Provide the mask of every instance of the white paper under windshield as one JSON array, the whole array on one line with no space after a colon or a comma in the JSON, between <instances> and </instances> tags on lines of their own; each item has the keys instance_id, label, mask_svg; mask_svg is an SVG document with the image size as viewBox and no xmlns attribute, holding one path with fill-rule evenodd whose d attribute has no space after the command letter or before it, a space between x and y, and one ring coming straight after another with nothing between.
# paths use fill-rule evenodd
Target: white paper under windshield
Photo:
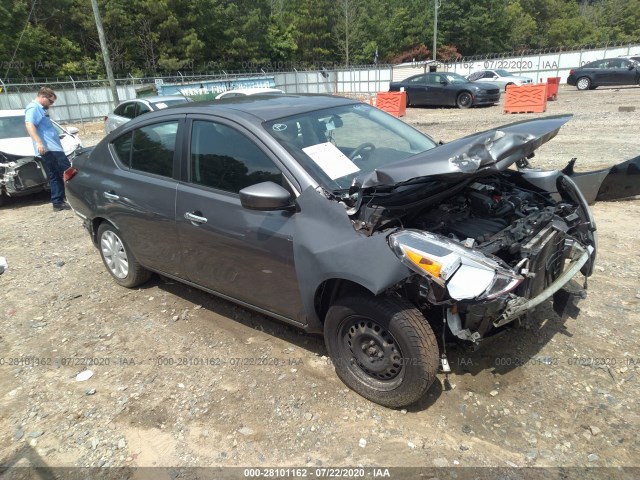
<instances>
[{"instance_id":1,"label":"white paper under windshield","mask_svg":"<svg viewBox=\"0 0 640 480\"><path fill-rule=\"evenodd\" d=\"M358 167L334 145L329 142L327 142L303 148L303 151L333 180L360 171Z\"/></svg>"}]
</instances>

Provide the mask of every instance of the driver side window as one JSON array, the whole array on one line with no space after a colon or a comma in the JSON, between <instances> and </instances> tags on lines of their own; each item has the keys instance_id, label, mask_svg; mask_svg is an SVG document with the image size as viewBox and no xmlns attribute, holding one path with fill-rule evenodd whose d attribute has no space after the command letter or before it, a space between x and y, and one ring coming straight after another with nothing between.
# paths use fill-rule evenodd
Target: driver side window
<instances>
[{"instance_id":1,"label":"driver side window","mask_svg":"<svg viewBox=\"0 0 640 480\"><path fill-rule=\"evenodd\" d=\"M190 175L191 182L197 184L237 194L242 188L266 181L270 181L283 186L287 185L281 171L253 141L240 132L228 126L216 122L195 120L193 124L191 136Z\"/></svg>"}]
</instances>

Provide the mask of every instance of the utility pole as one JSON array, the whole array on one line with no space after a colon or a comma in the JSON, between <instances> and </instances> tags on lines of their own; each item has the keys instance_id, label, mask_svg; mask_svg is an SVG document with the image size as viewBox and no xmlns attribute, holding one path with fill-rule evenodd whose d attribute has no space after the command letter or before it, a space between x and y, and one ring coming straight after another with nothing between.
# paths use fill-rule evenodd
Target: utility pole
<instances>
[{"instance_id":1,"label":"utility pole","mask_svg":"<svg viewBox=\"0 0 640 480\"><path fill-rule=\"evenodd\" d=\"M115 81L111 65L110 58L100 14L97 3L97 0L91 0L94 15L100 43L106 70L107 76L113 96L114 106L120 103Z\"/></svg>"},{"instance_id":2,"label":"utility pole","mask_svg":"<svg viewBox=\"0 0 640 480\"><path fill-rule=\"evenodd\" d=\"M434 23L433 46L433 59L435 62L436 58L437 35L437 30L438 10L441 5L441 0L434 0Z\"/></svg>"}]
</instances>

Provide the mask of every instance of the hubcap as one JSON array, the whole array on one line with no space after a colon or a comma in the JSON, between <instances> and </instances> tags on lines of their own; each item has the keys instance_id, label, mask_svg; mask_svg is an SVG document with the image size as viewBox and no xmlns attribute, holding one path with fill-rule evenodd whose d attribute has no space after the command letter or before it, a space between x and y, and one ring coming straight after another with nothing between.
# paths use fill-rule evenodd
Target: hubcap
<instances>
[{"instance_id":1,"label":"hubcap","mask_svg":"<svg viewBox=\"0 0 640 480\"><path fill-rule=\"evenodd\" d=\"M102 234L101 241L101 251L106 264L112 274L119 279L123 279L127 277L129 268L127 255L121 240L114 232L107 230Z\"/></svg>"},{"instance_id":2,"label":"hubcap","mask_svg":"<svg viewBox=\"0 0 640 480\"><path fill-rule=\"evenodd\" d=\"M366 374L379 380L388 381L398 376L403 371L402 354L397 344L391 334L379 325L369 320L360 319L350 324L345 330L343 338L345 343L345 347L351 356L351 365L359 367Z\"/></svg>"},{"instance_id":3,"label":"hubcap","mask_svg":"<svg viewBox=\"0 0 640 480\"><path fill-rule=\"evenodd\" d=\"M584 89L588 88L588 82L586 79L582 79L578 81L578 87L582 89Z\"/></svg>"},{"instance_id":4,"label":"hubcap","mask_svg":"<svg viewBox=\"0 0 640 480\"><path fill-rule=\"evenodd\" d=\"M466 106L470 103L471 99L472 98L468 95L462 95L460 98L460 104L464 106Z\"/></svg>"}]
</instances>

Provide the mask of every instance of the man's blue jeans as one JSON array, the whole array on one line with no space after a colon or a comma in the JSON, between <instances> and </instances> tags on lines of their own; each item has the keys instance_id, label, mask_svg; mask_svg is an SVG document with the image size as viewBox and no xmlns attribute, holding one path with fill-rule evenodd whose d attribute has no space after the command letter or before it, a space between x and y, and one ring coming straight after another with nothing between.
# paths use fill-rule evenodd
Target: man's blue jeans
<instances>
[{"instance_id":1,"label":"man's blue jeans","mask_svg":"<svg viewBox=\"0 0 640 480\"><path fill-rule=\"evenodd\" d=\"M60 205L64 204L65 194L65 190L63 178L64 171L71 166L71 165L64 152L58 151L47 151L42 155L43 161L48 173L52 205Z\"/></svg>"}]
</instances>

